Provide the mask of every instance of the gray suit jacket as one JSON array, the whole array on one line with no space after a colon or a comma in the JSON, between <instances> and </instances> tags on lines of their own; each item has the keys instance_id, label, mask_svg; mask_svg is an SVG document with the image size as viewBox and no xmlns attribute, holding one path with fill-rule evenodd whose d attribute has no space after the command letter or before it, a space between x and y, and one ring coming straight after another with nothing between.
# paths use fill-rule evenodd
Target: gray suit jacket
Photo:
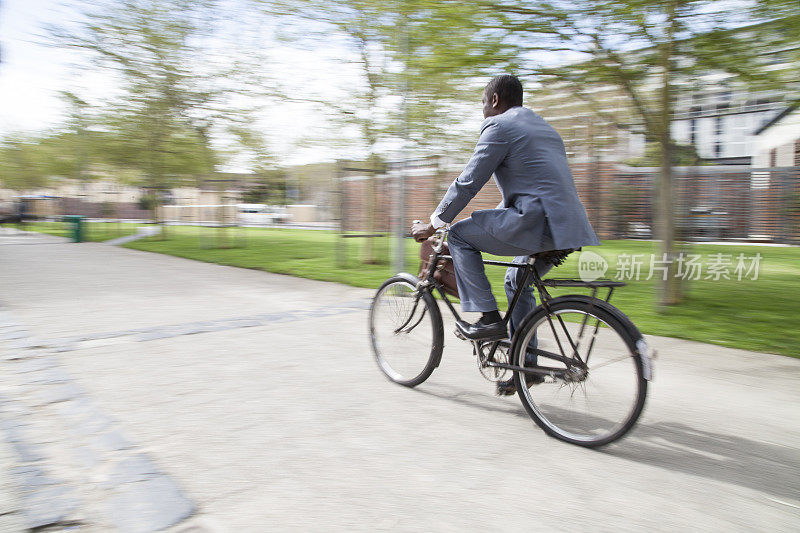
<instances>
[{"instance_id":1,"label":"gray suit jacket","mask_svg":"<svg viewBox=\"0 0 800 533\"><path fill-rule=\"evenodd\" d=\"M474 153L463 172L450 186L434 214L445 222L452 222L489 179L493 173L504 202L496 209L474 211L471 218L488 233L501 241L513 246L534 252L549 248L562 249L600 244L588 220L585 209L579 198L567 161L563 141L557 132L540 116L525 107L513 107L505 112L485 120ZM552 237L552 243L548 245L549 240L548 230Z\"/></svg>"}]
</instances>

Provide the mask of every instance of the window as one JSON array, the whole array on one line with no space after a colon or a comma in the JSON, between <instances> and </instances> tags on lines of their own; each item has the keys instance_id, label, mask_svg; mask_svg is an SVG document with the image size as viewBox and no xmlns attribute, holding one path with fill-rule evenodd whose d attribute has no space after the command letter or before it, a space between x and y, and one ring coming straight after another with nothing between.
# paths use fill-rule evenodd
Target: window
<instances>
[{"instance_id":1,"label":"window","mask_svg":"<svg viewBox=\"0 0 800 533\"><path fill-rule=\"evenodd\" d=\"M684 120L677 120L672 123L672 136L675 141L682 144L686 144L690 142L691 138L691 132L690 130L692 121Z\"/></svg>"},{"instance_id":2,"label":"window","mask_svg":"<svg viewBox=\"0 0 800 533\"><path fill-rule=\"evenodd\" d=\"M716 119L712 117L696 119L697 124L696 141L695 145L700 156L704 158L711 158L715 157L714 153L715 143L715 127Z\"/></svg>"},{"instance_id":3,"label":"window","mask_svg":"<svg viewBox=\"0 0 800 533\"><path fill-rule=\"evenodd\" d=\"M719 117L722 121L721 134L717 141L721 146L721 153L720 157L743 157L753 155L749 152L747 144L749 117L745 115L739 114Z\"/></svg>"}]
</instances>

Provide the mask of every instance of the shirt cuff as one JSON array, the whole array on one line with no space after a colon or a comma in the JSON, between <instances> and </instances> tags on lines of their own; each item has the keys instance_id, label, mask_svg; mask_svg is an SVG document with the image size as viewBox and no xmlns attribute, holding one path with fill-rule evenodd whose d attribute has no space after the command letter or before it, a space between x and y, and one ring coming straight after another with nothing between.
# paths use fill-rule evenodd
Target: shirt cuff
<instances>
[{"instance_id":1,"label":"shirt cuff","mask_svg":"<svg viewBox=\"0 0 800 533\"><path fill-rule=\"evenodd\" d=\"M446 225L446 223L439 218L436 214L432 214L430 218L431 224L434 228L434 229L438 229Z\"/></svg>"}]
</instances>

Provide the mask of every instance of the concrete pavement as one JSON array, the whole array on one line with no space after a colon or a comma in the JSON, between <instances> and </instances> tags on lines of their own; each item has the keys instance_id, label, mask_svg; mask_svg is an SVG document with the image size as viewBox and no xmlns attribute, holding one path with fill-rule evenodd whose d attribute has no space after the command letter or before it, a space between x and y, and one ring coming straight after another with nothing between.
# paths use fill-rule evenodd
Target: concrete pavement
<instances>
[{"instance_id":1,"label":"concrete pavement","mask_svg":"<svg viewBox=\"0 0 800 533\"><path fill-rule=\"evenodd\" d=\"M48 237L0 235L0 330L2 417L7 454L0 453L12 501L0 514L28 527L50 521L57 529L147 531L163 528L176 531L415 531L624 530L798 531L800 520L800 360L657 337L647 339L660 353L644 416L628 438L595 452L548 439L528 418L517 398L495 398L492 385L480 377L467 345L453 337L447 324L443 363L426 383L411 391L385 381L372 360L366 333L366 308L373 291L86 243L72 244Z\"/></svg>"}]
</instances>

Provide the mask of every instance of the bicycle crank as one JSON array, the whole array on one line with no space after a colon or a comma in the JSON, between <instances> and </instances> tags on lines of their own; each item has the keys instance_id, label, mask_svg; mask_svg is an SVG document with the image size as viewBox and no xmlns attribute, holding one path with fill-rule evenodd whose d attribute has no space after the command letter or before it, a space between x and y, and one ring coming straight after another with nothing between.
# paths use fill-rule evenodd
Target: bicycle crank
<instances>
[{"instance_id":1,"label":"bicycle crank","mask_svg":"<svg viewBox=\"0 0 800 533\"><path fill-rule=\"evenodd\" d=\"M495 350L491 360L485 350L491 350L491 346L497 341L473 341L473 352L476 356L478 368L482 376L490 382L504 381L510 378L511 371L506 368L487 365L490 360L496 363L509 364L508 353L508 347L507 343L500 343Z\"/></svg>"}]
</instances>

